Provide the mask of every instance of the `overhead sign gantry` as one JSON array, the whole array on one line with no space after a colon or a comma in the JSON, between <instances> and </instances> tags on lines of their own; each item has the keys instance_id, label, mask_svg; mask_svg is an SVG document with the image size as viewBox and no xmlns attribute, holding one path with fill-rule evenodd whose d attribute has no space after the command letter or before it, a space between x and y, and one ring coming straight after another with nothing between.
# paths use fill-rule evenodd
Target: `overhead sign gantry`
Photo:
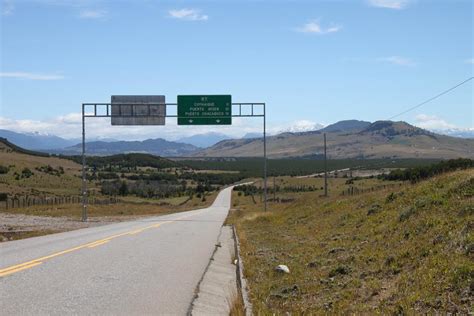
<instances>
[{"instance_id":1,"label":"overhead sign gantry","mask_svg":"<svg viewBox=\"0 0 474 316\"><path fill-rule=\"evenodd\" d=\"M176 118L178 125L232 125L232 117L248 118L259 117L263 118L263 146L264 170L263 174L264 180L264 210L267 211L267 170L266 147L266 104L261 102L233 103L231 95L177 95L178 103L165 103L165 95L113 95L110 103L82 103L82 110L82 220L87 222L87 208L88 200L86 174L86 124L85 118L111 118L111 125L144 126L165 126L167 118Z\"/></svg>"}]
</instances>

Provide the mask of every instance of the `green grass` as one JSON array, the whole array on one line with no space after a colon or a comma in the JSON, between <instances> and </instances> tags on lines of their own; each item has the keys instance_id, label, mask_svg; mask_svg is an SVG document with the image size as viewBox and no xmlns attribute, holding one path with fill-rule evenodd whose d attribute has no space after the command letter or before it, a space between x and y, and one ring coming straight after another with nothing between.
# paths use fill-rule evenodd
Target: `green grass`
<instances>
[{"instance_id":1,"label":"green grass","mask_svg":"<svg viewBox=\"0 0 474 316\"><path fill-rule=\"evenodd\" d=\"M474 237L473 186L474 170L470 169L436 177L415 185L407 184L394 191L387 189L351 197L342 197L334 191L327 199L311 192L290 194L296 199L293 203L269 203L269 212L263 213L258 197L255 204L251 197L239 196L235 191L233 197L233 210L227 221L235 224L242 244L242 254L255 312L261 314L327 314L386 314L401 313L414 314L453 313L466 314L472 310L474 285ZM290 268L291 274L279 274L273 270L279 264L286 264ZM338 182L340 188L345 186Z\"/></svg>"},{"instance_id":2,"label":"green grass","mask_svg":"<svg viewBox=\"0 0 474 316\"><path fill-rule=\"evenodd\" d=\"M206 158L208 159L180 160L183 165L189 166L195 169L216 170L224 170L239 171L246 177L262 177L263 173L263 158L234 158L230 159L218 158ZM421 166L425 166L439 161L439 159L329 159L327 163L328 165L328 170L335 170L347 168L360 169L400 168L404 168ZM299 175L305 175L324 171L324 161L320 159L308 159L289 158L285 159L271 159L267 160L268 176Z\"/></svg>"}]
</instances>

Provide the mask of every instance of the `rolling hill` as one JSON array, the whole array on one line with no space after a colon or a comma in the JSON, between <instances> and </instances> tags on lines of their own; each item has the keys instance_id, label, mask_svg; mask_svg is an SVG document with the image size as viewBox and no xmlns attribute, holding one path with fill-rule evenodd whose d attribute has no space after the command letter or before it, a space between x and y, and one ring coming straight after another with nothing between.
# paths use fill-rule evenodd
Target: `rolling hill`
<instances>
[{"instance_id":1,"label":"rolling hill","mask_svg":"<svg viewBox=\"0 0 474 316\"><path fill-rule=\"evenodd\" d=\"M328 126L324 129L327 135L328 157L332 159L351 158L453 158L463 157L474 158L474 140L457 138L433 133L404 122L378 121L371 123L360 121L343 121ZM267 138L267 153L270 158L320 156L323 152L323 131L316 131L297 133L285 133L273 136ZM263 155L263 139L243 139L222 141L207 149L196 152L194 156L215 157L253 157Z\"/></svg>"},{"instance_id":2,"label":"rolling hill","mask_svg":"<svg viewBox=\"0 0 474 316\"><path fill-rule=\"evenodd\" d=\"M13 144L4 138L0 138L0 165L7 172L0 173L0 192L13 196L17 195L22 196L53 196L72 195L77 196L80 194L81 182L80 174L82 166L70 160L48 155L48 154L27 150Z\"/></svg>"}]
</instances>

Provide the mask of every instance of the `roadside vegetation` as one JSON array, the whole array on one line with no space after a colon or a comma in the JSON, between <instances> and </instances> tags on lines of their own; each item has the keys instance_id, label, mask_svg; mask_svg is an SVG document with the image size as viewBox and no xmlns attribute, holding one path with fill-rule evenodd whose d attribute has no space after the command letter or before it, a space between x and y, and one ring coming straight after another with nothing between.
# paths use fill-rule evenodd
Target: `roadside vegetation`
<instances>
[{"instance_id":1,"label":"roadside vegetation","mask_svg":"<svg viewBox=\"0 0 474 316\"><path fill-rule=\"evenodd\" d=\"M396 180L409 181L413 183L444 173L451 171L468 169L470 168L474 168L474 160L462 158L457 159L453 159L439 162L431 165L414 167L415 168L400 169L394 170L387 174L380 175L381 179L392 180Z\"/></svg>"},{"instance_id":2,"label":"roadside vegetation","mask_svg":"<svg viewBox=\"0 0 474 316\"><path fill-rule=\"evenodd\" d=\"M179 163L190 167L196 170L217 170L236 171L246 178L262 177L263 173L263 158L204 158L206 159L182 160L178 160ZM426 166L441 160L438 159L393 159L388 158L384 159L328 159L327 164L328 170L337 170L347 168L354 170L393 168L406 168L422 166ZM315 157L301 158L271 159L267 160L268 176L300 176L307 175L324 171L324 160L319 156Z\"/></svg>"},{"instance_id":3,"label":"roadside vegetation","mask_svg":"<svg viewBox=\"0 0 474 316\"><path fill-rule=\"evenodd\" d=\"M470 314L474 301L474 168L449 172L435 172L431 178L412 184L409 180L384 189L383 185L393 182L375 178L354 180L329 178L329 197L322 197L322 191L290 192L284 186L309 185L319 188L323 185L323 179L278 177L275 182L282 187L275 193L276 199L268 204L268 211L263 213L263 205L258 192L259 183L233 192L232 211L227 221L236 225L241 245L245 276L248 280L255 314L424 314ZM351 196L343 196L339 193L350 186L355 186L367 193ZM291 271L287 274L276 271L275 267L281 264L287 265ZM382 188L374 191L368 189L372 187ZM269 196L274 197L271 185ZM285 204L282 199L292 201Z\"/></svg>"},{"instance_id":4,"label":"roadside vegetation","mask_svg":"<svg viewBox=\"0 0 474 316\"><path fill-rule=\"evenodd\" d=\"M164 158L141 154L128 154L105 157L88 157L87 174L88 198L89 202L88 211L91 225L116 221L129 220L142 216L149 216L206 207L212 204L220 187L241 180L242 176L237 173L200 170L196 172L191 168ZM31 153L0 139L0 242L85 227L74 223L79 221L82 213L81 198L81 165L75 162L77 156L70 159ZM54 218L49 225L36 217ZM18 221L11 220L18 217Z\"/></svg>"}]
</instances>

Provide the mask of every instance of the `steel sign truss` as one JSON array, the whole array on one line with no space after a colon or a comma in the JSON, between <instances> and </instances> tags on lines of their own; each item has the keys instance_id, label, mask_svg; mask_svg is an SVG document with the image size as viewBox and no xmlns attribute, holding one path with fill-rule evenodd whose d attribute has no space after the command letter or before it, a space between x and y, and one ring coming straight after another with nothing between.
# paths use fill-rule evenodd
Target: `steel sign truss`
<instances>
[{"instance_id":1,"label":"steel sign truss","mask_svg":"<svg viewBox=\"0 0 474 316\"><path fill-rule=\"evenodd\" d=\"M138 123L143 122L142 119L148 119L148 122L165 122L167 118L188 119L189 117L178 116L178 103L146 102L148 103L126 102L120 103L116 101L112 103L82 103L82 200L83 204L82 213L82 220L87 222L87 208L88 200L86 174L86 141L85 137L86 133L86 118L112 118L116 117L116 113L120 113L120 118L124 119L129 118L134 119L139 118ZM267 211L267 166L266 143L266 104L261 102L250 102L246 103L231 103L231 118L263 118L263 138L264 170L263 175L264 181L264 210ZM215 125L216 116L200 116L201 120L209 119L210 124L205 125ZM139 125L155 125L159 126L165 124L136 124ZM138 105L140 111L134 111ZM158 106L163 110L156 110ZM216 125L221 125L219 121Z\"/></svg>"}]
</instances>

